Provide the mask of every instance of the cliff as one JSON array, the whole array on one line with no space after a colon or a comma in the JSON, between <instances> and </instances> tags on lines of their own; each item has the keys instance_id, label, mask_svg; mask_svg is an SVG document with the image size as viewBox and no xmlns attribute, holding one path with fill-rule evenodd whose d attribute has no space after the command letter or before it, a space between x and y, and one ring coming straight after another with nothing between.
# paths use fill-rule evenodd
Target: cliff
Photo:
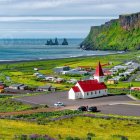
<instances>
[{"instance_id":1,"label":"cliff","mask_svg":"<svg viewBox=\"0 0 140 140\"><path fill-rule=\"evenodd\" d=\"M130 50L139 50L140 48L140 13L134 13L136 14L125 15L121 15L120 14L119 19L114 19L100 26L92 26L89 34L86 38L81 44L81 48L88 50L88 49L99 50L125 50L123 51Z\"/></svg>"}]
</instances>

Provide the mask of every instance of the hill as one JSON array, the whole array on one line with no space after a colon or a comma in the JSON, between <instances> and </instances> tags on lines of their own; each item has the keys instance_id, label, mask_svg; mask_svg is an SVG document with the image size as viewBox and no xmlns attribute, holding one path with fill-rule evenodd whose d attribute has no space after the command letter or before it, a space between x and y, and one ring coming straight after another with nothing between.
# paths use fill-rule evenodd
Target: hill
<instances>
[{"instance_id":1,"label":"hill","mask_svg":"<svg viewBox=\"0 0 140 140\"><path fill-rule=\"evenodd\" d=\"M99 50L119 50L123 51L132 50L140 50L140 12L138 13L126 15L121 15L120 14L119 19L114 19L100 26L95 26L91 27L90 33L88 35L85 39L81 44L81 48L88 50L88 49Z\"/></svg>"}]
</instances>

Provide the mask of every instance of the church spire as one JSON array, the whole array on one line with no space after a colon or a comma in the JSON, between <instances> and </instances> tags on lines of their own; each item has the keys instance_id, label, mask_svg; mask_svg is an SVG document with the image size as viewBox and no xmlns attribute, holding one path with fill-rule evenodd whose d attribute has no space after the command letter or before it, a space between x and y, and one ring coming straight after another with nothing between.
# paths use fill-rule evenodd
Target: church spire
<instances>
[{"instance_id":1,"label":"church spire","mask_svg":"<svg viewBox=\"0 0 140 140\"><path fill-rule=\"evenodd\" d=\"M94 75L94 79L98 80L98 82L104 82L104 75L101 64L100 65L100 60L99 62Z\"/></svg>"},{"instance_id":2,"label":"church spire","mask_svg":"<svg viewBox=\"0 0 140 140\"><path fill-rule=\"evenodd\" d=\"M100 61L99 60L98 67L97 65L96 70L94 76L104 76L104 75L101 64L100 65Z\"/></svg>"}]
</instances>

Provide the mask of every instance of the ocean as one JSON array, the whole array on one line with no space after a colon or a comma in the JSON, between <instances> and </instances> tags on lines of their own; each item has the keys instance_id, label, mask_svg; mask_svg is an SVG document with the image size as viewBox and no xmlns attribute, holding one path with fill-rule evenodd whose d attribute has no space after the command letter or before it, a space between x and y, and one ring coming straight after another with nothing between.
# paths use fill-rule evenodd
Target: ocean
<instances>
[{"instance_id":1,"label":"ocean","mask_svg":"<svg viewBox=\"0 0 140 140\"><path fill-rule=\"evenodd\" d=\"M80 49L79 50L79 45L82 41L82 39L67 39L69 44L68 46L61 46L63 45L55 46L49 46L45 45L47 39L0 39L0 61L17 61L30 60L34 60L51 59L66 58L84 56L101 55L105 55L117 53L118 52L104 51L88 51ZM61 39L58 40L61 44L63 40Z\"/></svg>"}]
</instances>

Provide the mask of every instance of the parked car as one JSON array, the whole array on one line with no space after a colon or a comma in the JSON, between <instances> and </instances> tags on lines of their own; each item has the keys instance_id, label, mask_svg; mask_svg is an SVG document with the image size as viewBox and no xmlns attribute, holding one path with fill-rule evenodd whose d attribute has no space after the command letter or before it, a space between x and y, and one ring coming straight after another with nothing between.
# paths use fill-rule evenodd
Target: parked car
<instances>
[{"instance_id":1,"label":"parked car","mask_svg":"<svg viewBox=\"0 0 140 140\"><path fill-rule=\"evenodd\" d=\"M76 110L81 111L87 111L87 107L85 106L81 106Z\"/></svg>"},{"instance_id":2,"label":"parked car","mask_svg":"<svg viewBox=\"0 0 140 140\"><path fill-rule=\"evenodd\" d=\"M97 112L97 107L96 106L92 106L88 108L88 111L91 112Z\"/></svg>"},{"instance_id":3,"label":"parked car","mask_svg":"<svg viewBox=\"0 0 140 140\"><path fill-rule=\"evenodd\" d=\"M58 102L53 105L58 107L59 106L64 106L64 103L60 102Z\"/></svg>"}]
</instances>

